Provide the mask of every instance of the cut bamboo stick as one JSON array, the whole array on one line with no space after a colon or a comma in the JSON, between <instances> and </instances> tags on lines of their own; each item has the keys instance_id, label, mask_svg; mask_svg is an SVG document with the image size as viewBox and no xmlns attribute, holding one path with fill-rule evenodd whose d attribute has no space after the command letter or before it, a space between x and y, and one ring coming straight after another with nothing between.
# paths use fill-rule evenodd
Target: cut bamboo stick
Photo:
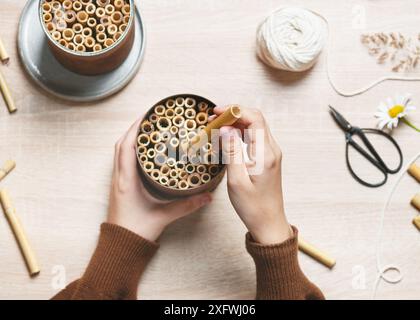
<instances>
[{"instance_id":1,"label":"cut bamboo stick","mask_svg":"<svg viewBox=\"0 0 420 320\"><path fill-rule=\"evenodd\" d=\"M0 90L2 94L7 107L9 111L9 113L13 113L17 111L15 104L8 86L4 77L0 71Z\"/></svg>"},{"instance_id":2,"label":"cut bamboo stick","mask_svg":"<svg viewBox=\"0 0 420 320\"><path fill-rule=\"evenodd\" d=\"M419 193L415 195L411 201L411 203L416 209L420 211L420 193Z\"/></svg>"},{"instance_id":3,"label":"cut bamboo stick","mask_svg":"<svg viewBox=\"0 0 420 320\"><path fill-rule=\"evenodd\" d=\"M40 273L40 268L36 258L34 252L31 247L24 231L21 223L19 219L16 214L15 210L8 194L6 190L0 190L0 201L4 212L9 222L11 228L14 234L26 263L30 276L34 276Z\"/></svg>"},{"instance_id":4,"label":"cut bamboo stick","mask_svg":"<svg viewBox=\"0 0 420 320\"><path fill-rule=\"evenodd\" d=\"M409 169L408 171L411 176L413 176L420 184L420 167L415 164L412 164Z\"/></svg>"},{"instance_id":5,"label":"cut bamboo stick","mask_svg":"<svg viewBox=\"0 0 420 320\"><path fill-rule=\"evenodd\" d=\"M314 259L327 267L331 269L335 266L336 262L336 260L331 257L326 253L318 249L312 245L310 244L300 237L299 238L298 244L300 250L310 256Z\"/></svg>"},{"instance_id":6,"label":"cut bamboo stick","mask_svg":"<svg viewBox=\"0 0 420 320\"><path fill-rule=\"evenodd\" d=\"M420 216L419 216L415 218L414 217L413 223L418 229L420 232Z\"/></svg>"},{"instance_id":7,"label":"cut bamboo stick","mask_svg":"<svg viewBox=\"0 0 420 320\"><path fill-rule=\"evenodd\" d=\"M16 166L16 165L15 161L11 160L7 160L4 164L0 169L0 181L6 177Z\"/></svg>"}]
</instances>

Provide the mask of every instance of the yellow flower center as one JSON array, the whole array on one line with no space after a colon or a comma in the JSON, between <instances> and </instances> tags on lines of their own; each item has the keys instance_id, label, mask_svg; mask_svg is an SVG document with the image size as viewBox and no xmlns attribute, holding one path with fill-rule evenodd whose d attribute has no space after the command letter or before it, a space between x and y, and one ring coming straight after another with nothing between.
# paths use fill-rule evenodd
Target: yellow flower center
<instances>
[{"instance_id":1,"label":"yellow flower center","mask_svg":"<svg viewBox=\"0 0 420 320\"><path fill-rule=\"evenodd\" d=\"M405 108L404 106L400 105L395 105L395 106L388 110L388 113L391 118L396 118L400 113L404 112Z\"/></svg>"}]
</instances>

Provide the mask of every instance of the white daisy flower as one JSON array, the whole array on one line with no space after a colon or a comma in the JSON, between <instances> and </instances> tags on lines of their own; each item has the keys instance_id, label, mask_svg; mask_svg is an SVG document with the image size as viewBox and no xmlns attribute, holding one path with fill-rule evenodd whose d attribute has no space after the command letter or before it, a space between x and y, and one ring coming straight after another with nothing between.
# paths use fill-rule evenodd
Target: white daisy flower
<instances>
[{"instance_id":1,"label":"white daisy flower","mask_svg":"<svg viewBox=\"0 0 420 320\"><path fill-rule=\"evenodd\" d=\"M387 99L386 102L382 102L378 107L378 112L375 113L375 117L379 119L377 126L381 131L385 126L390 130L397 127L400 119L405 122L403 118L409 113L416 110L415 106L411 104L411 94L407 94L403 95L397 95L396 97Z\"/></svg>"}]
</instances>

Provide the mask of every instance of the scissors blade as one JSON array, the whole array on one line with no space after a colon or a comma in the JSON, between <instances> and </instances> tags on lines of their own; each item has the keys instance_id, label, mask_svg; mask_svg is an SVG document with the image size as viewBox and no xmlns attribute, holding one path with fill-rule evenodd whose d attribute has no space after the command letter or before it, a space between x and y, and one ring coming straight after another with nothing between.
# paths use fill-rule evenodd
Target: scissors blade
<instances>
[{"instance_id":1,"label":"scissors blade","mask_svg":"<svg viewBox=\"0 0 420 320\"><path fill-rule=\"evenodd\" d=\"M329 106L331 115L332 115L336 122L342 129L343 130L347 132L351 130L352 129L352 125L336 110L331 106Z\"/></svg>"}]
</instances>

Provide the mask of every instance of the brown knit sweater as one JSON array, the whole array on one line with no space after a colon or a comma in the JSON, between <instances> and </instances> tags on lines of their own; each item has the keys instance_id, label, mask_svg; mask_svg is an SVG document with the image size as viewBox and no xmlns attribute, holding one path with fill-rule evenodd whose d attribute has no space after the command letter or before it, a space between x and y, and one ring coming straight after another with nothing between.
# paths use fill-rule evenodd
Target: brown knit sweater
<instances>
[{"instance_id":1,"label":"brown knit sweater","mask_svg":"<svg viewBox=\"0 0 420 320\"><path fill-rule=\"evenodd\" d=\"M138 283L143 272L159 246L155 243L144 239L132 232L116 225L106 223L101 225L101 232L96 250L82 278L73 282L52 298L58 300L82 299L91 300L114 299L136 299ZM299 266L297 255L298 251L297 237L298 233L297 229L293 228L294 234L292 238L281 244L266 246L256 243L248 233L246 237L246 247L255 262L257 277L257 299L324 299L322 292L306 278Z\"/></svg>"}]
</instances>

